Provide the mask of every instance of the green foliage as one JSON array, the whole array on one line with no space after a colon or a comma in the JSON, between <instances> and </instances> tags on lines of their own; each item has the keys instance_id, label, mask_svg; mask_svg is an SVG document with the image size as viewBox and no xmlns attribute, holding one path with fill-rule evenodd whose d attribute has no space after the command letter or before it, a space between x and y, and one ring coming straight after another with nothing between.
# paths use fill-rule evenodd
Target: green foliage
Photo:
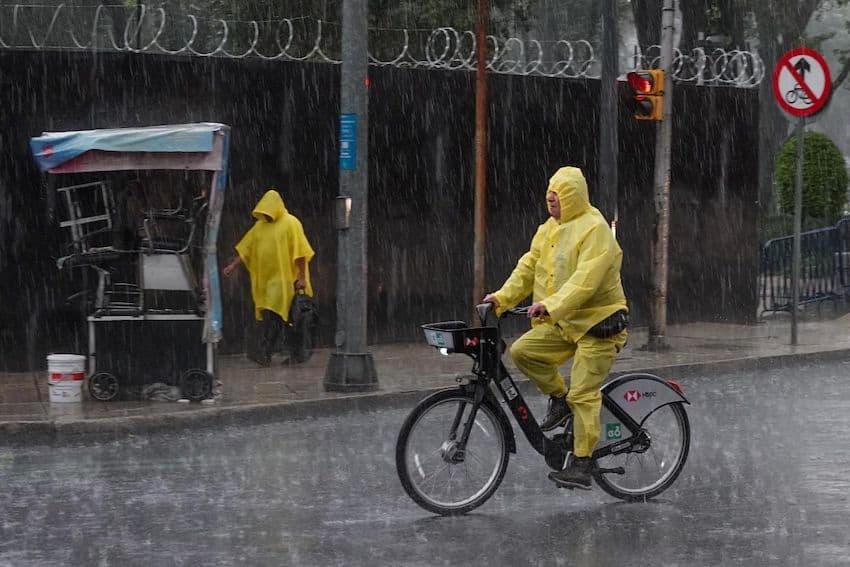
<instances>
[{"instance_id":1,"label":"green foliage","mask_svg":"<svg viewBox=\"0 0 850 567\"><path fill-rule=\"evenodd\" d=\"M803 190L802 201L804 218L813 219L821 218L834 222L841 214L847 200L848 174L843 156L834 143L825 135L815 132L806 132L804 136L803 161ZM779 191L779 201L782 212L789 215L793 214L796 168L796 136L792 136L784 144L777 159L775 180Z\"/></svg>"}]
</instances>

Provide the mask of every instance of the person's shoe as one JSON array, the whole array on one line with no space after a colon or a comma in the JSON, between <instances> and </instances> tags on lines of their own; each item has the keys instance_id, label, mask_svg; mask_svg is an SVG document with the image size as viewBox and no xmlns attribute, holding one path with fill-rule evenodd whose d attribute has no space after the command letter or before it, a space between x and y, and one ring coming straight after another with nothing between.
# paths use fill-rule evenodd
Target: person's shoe
<instances>
[{"instance_id":1,"label":"person's shoe","mask_svg":"<svg viewBox=\"0 0 850 567\"><path fill-rule=\"evenodd\" d=\"M248 353L247 356L248 358L257 364L262 367L269 367L271 364L271 355L262 355L255 353Z\"/></svg>"},{"instance_id":2,"label":"person's shoe","mask_svg":"<svg viewBox=\"0 0 850 567\"><path fill-rule=\"evenodd\" d=\"M560 397L550 396L547 413L540 425L541 430L545 432L550 431L565 424L569 415L569 409L567 405L565 397Z\"/></svg>"},{"instance_id":3,"label":"person's shoe","mask_svg":"<svg viewBox=\"0 0 850 567\"><path fill-rule=\"evenodd\" d=\"M591 475L594 465L592 457L585 457L581 458L570 455L569 461L567 467L560 471L549 472L548 478L557 484L559 487L571 489L577 488L587 490L591 490Z\"/></svg>"}]
</instances>

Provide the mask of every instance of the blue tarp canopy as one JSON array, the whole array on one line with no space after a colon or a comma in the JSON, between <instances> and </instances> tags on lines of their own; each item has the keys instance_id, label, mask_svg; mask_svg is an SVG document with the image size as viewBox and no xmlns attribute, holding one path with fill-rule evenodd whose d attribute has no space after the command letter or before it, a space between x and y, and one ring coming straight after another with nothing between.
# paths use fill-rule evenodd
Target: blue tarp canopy
<instances>
[{"instance_id":1,"label":"blue tarp canopy","mask_svg":"<svg viewBox=\"0 0 850 567\"><path fill-rule=\"evenodd\" d=\"M92 150L121 153L207 153L213 150L215 132L228 127L224 125L215 123L197 123L195 124L168 125L147 127L58 132L45 132L41 136L30 139L31 148L40 169L46 171L56 168Z\"/></svg>"}]
</instances>

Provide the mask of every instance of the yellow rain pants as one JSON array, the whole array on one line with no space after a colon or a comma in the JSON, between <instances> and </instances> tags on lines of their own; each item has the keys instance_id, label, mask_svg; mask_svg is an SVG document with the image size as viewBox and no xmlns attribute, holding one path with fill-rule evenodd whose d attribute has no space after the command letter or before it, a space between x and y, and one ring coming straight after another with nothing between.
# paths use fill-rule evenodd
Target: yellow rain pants
<instances>
[{"instance_id":1,"label":"yellow rain pants","mask_svg":"<svg viewBox=\"0 0 850 567\"><path fill-rule=\"evenodd\" d=\"M625 345L628 335L626 330L605 340L585 334L575 342L565 338L559 328L549 322L536 325L514 342L510 349L512 358L518 369L530 378L545 395L566 396L568 404L574 416L574 436L573 450L576 457L586 457L591 455L600 435L601 386L609 371L617 354ZM573 362L570 374L570 384L568 389L558 367L572 357Z\"/></svg>"}]
</instances>

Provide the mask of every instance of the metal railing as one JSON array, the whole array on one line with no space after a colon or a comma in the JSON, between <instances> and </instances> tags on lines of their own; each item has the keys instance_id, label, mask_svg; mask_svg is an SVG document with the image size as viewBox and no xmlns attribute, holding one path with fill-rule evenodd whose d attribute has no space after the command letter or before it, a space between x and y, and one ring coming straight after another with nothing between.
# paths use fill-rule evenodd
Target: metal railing
<instances>
[{"instance_id":1,"label":"metal railing","mask_svg":"<svg viewBox=\"0 0 850 567\"><path fill-rule=\"evenodd\" d=\"M850 293L850 217L841 220L834 226L801 233L801 268L798 304L803 305L816 302L841 300ZM761 254L760 277L761 296L764 312L790 311L792 307L793 290L793 236L770 239L764 244Z\"/></svg>"}]
</instances>

